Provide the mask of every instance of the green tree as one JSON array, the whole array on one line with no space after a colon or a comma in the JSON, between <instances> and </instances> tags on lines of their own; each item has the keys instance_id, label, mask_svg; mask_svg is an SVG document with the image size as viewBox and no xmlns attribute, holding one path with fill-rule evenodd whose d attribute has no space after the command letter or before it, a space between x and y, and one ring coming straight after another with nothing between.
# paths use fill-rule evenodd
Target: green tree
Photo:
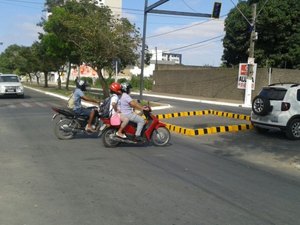
<instances>
[{"instance_id":1,"label":"green tree","mask_svg":"<svg viewBox=\"0 0 300 225\"><path fill-rule=\"evenodd\" d=\"M259 66L271 66L281 68L300 68L300 0L295 0L283 1L271 0L267 1L263 0L256 0L257 4L257 9L256 30L258 33L258 39L255 44L255 60ZM233 65L237 65L241 62L247 62L251 27L249 24L239 11L238 9L234 8L230 12L225 22L225 29L226 33L223 41L224 51L222 59L225 61L227 66ZM251 21L251 4L254 1L250 1L244 2L240 2L237 6L249 21Z\"/></svg>"},{"instance_id":2,"label":"green tree","mask_svg":"<svg viewBox=\"0 0 300 225\"><path fill-rule=\"evenodd\" d=\"M114 59L120 59L122 69L129 64L135 64L138 57L138 49L140 45L140 37L139 33L135 28L128 20L123 18L119 19L113 16L111 10L107 7L99 7L87 0L81 0L79 1L67 1L65 5L53 8L51 17L58 18L57 15L59 13L64 16L59 17L60 26L66 33L63 42L66 41L71 44L77 49L76 52L80 57L81 61L87 64L97 71L100 82L104 92L104 96L108 96L108 85L102 74L103 69L107 69L112 67Z\"/></svg>"},{"instance_id":3,"label":"green tree","mask_svg":"<svg viewBox=\"0 0 300 225\"><path fill-rule=\"evenodd\" d=\"M72 64L80 65L80 56L75 45L69 40L72 35L69 30L67 24L65 24L65 20L73 20L67 16L69 16L68 11L63 8L64 4L63 5L64 1L54 0L47 0L46 4L52 13L47 21L43 21L42 25L45 32L45 35L42 37L48 39L48 51L53 57L61 59L68 67L67 71L68 71L66 82L66 88L68 90L70 73Z\"/></svg>"},{"instance_id":4,"label":"green tree","mask_svg":"<svg viewBox=\"0 0 300 225\"><path fill-rule=\"evenodd\" d=\"M24 54L26 50L26 47L17 45L10 45L10 46L6 48L4 52L0 55L0 68L2 72L7 73L14 73L20 75L23 73L24 75L24 69L26 66L27 60Z\"/></svg>"},{"instance_id":5,"label":"green tree","mask_svg":"<svg viewBox=\"0 0 300 225\"><path fill-rule=\"evenodd\" d=\"M51 12L54 7L61 6L65 3L65 0L46 0L45 5L49 13L50 12Z\"/></svg>"},{"instance_id":6,"label":"green tree","mask_svg":"<svg viewBox=\"0 0 300 225\"><path fill-rule=\"evenodd\" d=\"M48 76L49 72L55 71L59 72L61 68L61 67L64 63L64 61L60 58L54 57L56 56L51 53L51 50L49 50L49 46L51 46L51 39L46 38L48 37L47 35L42 37L40 42L35 42L32 47L33 48L34 56L38 59L40 63L36 66L35 71L36 69L36 74L39 74L39 72L43 72L44 76L44 87L48 87Z\"/></svg>"},{"instance_id":7,"label":"green tree","mask_svg":"<svg viewBox=\"0 0 300 225\"><path fill-rule=\"evenodd\" d=\"M227 66L237 65L242 62L247 62L248 54L249 43L250 33L249 25L237 9L232 9L228 15L225 21L225 31L226 33L223 41L224 51L222 58ZM251 17L251 10L246 3L242 2L242 3L238 4L239 9L249 18Z\"/></svg>"}]
</instances>

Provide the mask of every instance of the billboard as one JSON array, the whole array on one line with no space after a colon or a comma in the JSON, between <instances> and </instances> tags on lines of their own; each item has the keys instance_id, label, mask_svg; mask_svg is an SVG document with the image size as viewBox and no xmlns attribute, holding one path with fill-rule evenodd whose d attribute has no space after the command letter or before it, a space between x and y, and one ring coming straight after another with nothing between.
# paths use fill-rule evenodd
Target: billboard
<instances>
[{"instance_id":1,"label":"billboard","mask_svg":"<svg viewBox=\"0 0 300 225\"><path fill-rule=\"evenodd\" d=\"M248 64L246 63L240 63L239 66L238 80L237 84L237 88L240 89L246 89L246 83L248 75ZM255 82L256 76L257 64L255 63L253 67L252 85L252 90L256 89L255 88Z\"/></svg>"}]
</instances>

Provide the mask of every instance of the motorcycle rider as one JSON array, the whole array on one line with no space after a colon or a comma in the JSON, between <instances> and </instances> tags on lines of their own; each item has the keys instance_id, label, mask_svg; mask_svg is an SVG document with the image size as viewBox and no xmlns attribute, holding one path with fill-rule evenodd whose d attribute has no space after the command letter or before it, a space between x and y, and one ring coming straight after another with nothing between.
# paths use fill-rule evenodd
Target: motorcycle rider
<instances>
[{"instance_id":1,"label":"motorcycle rider","mask_svg":"<svg viewBox=\"0 0 300 225\"><path fill-rule=\"evenodd\" d=\"M92 128L92 122L94 118L95 114L95 109L91 107L86 108L82 106L81 101L82 100L99 104L99 101L91 98L85 95L84 92L85 90L86 92L86 85L87 87L86 81L76 79L75 81L76 85L73 96L74 100L74 106L73 111L78 115L88 116L89 117L88 122L85 129L88 132L95 132L95 129Z\"/></svg>"},{"instance_id":2,"label":"motorcycle rider","mask_svg":"<svg viewBox=\"0 0 300 225\"><path fill-rule=\"evenodd\" d=\"M131 84L127 83L123 83L121 84L122 90L121 88L122 94L119 103L119 105L121 113L121 117L123 117L127 118L131 121L137 123L137 128L135 134L135 140L138 141L142 141L145 139L141 137L141 132L145 123L144 119L140 116L135 113L134 113L133 109L144 110L149 110L148 107L143 106L131 98L130 93L130 89L132 88ZM121 127L118 132L122 132L122 131Z\"/></svg>"},{"instance_id":3,"label":"motorcycle rider","mask_svg":"<svg viewBox=\"0 0 300 225\"><path fill-rule=\"evenodd\" d=\"M118 109L119 103L119 99L122 94L121 88L121 84L117 83L118 82L113 82L110 86L110 91L112 95L110 103L110 107L111 115L116 114L114 113L119 113L121 112L119 108ZM120 137L121 138L127 138L125 134L122 133L123 130L127 124L128 124L129 120L128 118L123 116L120 113L120 117L121 123L119 130L116 132L116 136Z\"/></svg>"}]
</instances>

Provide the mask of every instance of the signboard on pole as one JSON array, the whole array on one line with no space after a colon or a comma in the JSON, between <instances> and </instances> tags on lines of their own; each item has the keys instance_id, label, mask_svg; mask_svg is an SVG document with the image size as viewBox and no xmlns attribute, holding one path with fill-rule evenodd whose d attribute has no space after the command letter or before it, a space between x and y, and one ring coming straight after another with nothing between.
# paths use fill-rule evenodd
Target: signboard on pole
<instances>
[{"instance_id":1,"label":"signboard on pole","mask_svg":"<svg viewBox=\"0 0 300 225\"><path fill-rule=\"evenodd\" d=\"M237 88L240 89L246 89L246 82L249 74L248 73L248 64L246 63L240 63L239 66L238 81ZM253 64L253 68L252 85L252 90L256 89L255 88L255 83L256 75L257 63Z\"/></svg>"}]
</instances>

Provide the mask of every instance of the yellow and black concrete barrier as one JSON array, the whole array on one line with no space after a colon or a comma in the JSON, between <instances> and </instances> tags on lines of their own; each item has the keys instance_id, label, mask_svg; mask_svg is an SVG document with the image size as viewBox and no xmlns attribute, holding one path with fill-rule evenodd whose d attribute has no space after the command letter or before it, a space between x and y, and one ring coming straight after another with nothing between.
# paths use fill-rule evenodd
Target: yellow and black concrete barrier
<instances>
[{"instance_id":1,"label":"yellow and black concrete barrier","mask_svg":"<svg viewBox=\"0 0 300 225\"><path fill-rule=\"evenodd\" d=\"M165 123L167 127L170 131L190 136L202 135L219 133L230 132L235 132L239 131L252 129L253 127L249 122L249 124L227 125L223 126L211 127L195 129L186 128L171 124L167 123ZM175 113L161 114L157 115L158 120L159 119L167 119L179 117L198 116L212 115L221 117L225 117L235 119L250 121L250 116L240 114L211 110L204 110L202 111L197 111L181 112Z\"/></svg>"}]
</instances>

